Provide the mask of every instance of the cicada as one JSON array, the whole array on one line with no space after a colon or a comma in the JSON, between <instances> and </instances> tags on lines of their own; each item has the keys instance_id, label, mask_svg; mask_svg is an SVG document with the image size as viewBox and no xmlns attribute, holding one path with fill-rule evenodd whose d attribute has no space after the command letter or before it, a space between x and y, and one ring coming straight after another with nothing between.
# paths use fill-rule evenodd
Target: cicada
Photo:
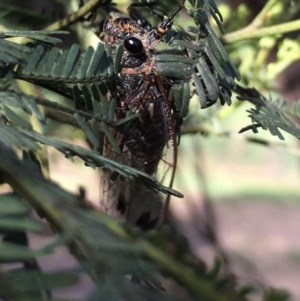
<instances>
[{"instance_id":1,"label":"cicada","mask_svg":"<svg viewBox=\"0 0 300 301\"><path fill-rule=\"evenodd\" d=\"M103 155L122 163L138 169L150 175L155 175L160 161L164 161L171 173L169 186L172 186L177 163L177 128L172 104L168 98L168 92L173 82L161 77L156 67L155 49L172 27L173 19L178 12L183 8L184 2L181 3L168 18L156 27L152 27L143 17L131 14L131 18L126 17L108 18L105 22L100 36L103 42L111 46L114 56L121 45L124 50L121 59L121 68L115 80L115 86L111 94L117 101L115 116L117 120L123 120L129 113L135 116L124 128L114 130L114 137L121 150L119 154L114 151L108 141L104 141ZM132 225L147 229L155 227L167 210L169 201L169 195L162 206L160 198L156 193L145 187L139 187L129 179L117 180L112 179L109 173L103 172L101 179L101 189L100 204L103 211L114 218ZM171 152L171 159L163 159L164 147L168 147Z\"/></svg>"}]
</instances>

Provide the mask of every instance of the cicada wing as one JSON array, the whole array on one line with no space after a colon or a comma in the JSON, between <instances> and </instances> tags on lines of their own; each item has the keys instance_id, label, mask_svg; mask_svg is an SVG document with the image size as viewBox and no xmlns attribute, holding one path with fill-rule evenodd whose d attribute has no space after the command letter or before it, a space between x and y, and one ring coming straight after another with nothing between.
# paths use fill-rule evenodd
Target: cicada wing
<instances>
[{"instance_id":1,"label":"cicada wing","mask_svg":"<svg viewBox=\"0 0 300 301\"><path fill-rule=\"evenodd\" d=\"M136 183L134 179L126 178L118 176L116 178L110 170L102 170L100 176L100 210L114 219L132 226L137 226L144 230L154 228L159 218L160 213L162 209L162 200L160 195L156 192L143 185ZM144 167L144 162L139 158L132 154L129 149L125 149L120 153L116 153L107 141L104 144L103 155L119 163L133 167L143 171ZM123 144L124 137L121 133L116 133L119 143Z\"/></svg>"},{"instance_id":2,"label":"cicada wing","mask_svg":"<svg viewBox=\"0 0 300 301\"><path fill-rule=\"evenodd\" d=\"M100 173L100 211L121 222L126 222L127 209L129 200L133 189L131 181L128 179L119 177L121 176L114 177L114 173L109 170L102 169ZM122 164L131 165L131 154L127 152L123 153L119 153L115 152L113 148L104 136L103 150L102 155L110 159ZM115 131L116 140L119 141L123 138Z\"/></svg>"}]
</instances>

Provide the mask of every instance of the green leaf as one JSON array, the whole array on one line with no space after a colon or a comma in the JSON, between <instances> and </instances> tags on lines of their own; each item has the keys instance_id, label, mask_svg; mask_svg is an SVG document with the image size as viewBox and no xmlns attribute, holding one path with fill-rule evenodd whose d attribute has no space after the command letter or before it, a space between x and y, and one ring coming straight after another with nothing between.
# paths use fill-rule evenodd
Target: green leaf
<instances>
[{"instance_id":1,"label":"green leaf","mask_svg":"<svg viewBox=\"0 0 300 301\"><path fill-rule=\"evenodd\" d=\"M295 105L290 108L288 108L286 100L280 99L276 101L269 100L259 93L256 89L244 88L240 86L236 86L236 91L239 95L238 99L248 101L254 104L255 108L248 110L249 116L251 118L252 124L248 126L241 129L240 132L251 130L255 133L261 128L269 131L273 135L277 136L279 139L284 140L284 138L280 131L282 130L300 139L300 128L298 124L294 121L293 117L299 118L297 109L297 105Z\"/></svg>"},{"instance_id":2,"label":"green leaf","mask_svg":"<svg viewBox=\"0 0 300 301\"><path fill-rule=\"evenodd\" d=\"M77 62L80 56L80 46L76 44L73 44L70 49L69 54L66 59L65 65L64 66L62 70L62 76L67 78L68 77L72 74L76 74L76 67L78 67L78 62Z\"/></svg>"},{"instance_id":3,"label":"green leaf","mask_svg":"<svg viewBox=\"0 0 300 301\"><path fill-rule=\"evenodd\" d=\"M0 220L0 229L4 230L19 231L28 231L37 232L37 233L41 232L45 229L44 225L40 222L33 220L28 219L30 218L26 218L16 217L17 218L9 217L1 217Z\"/></svg>"},{"instance_id":4,"label":"green leaf","mask_svg":"<svg viewBox=\"0 0 300 301\"><path fill-rule=\"evenodd\" d=\"M16 126L19 127L29 129L31 129L31 124L20 116L20 114L18 114L8 107L9 106L3 105L4 111L6 118Z\"/></svg>"},{"instance_id":5,"label":"green leaf","mask_svg":"<svg viewBox=\"0 0 300 301\"><path fill-rule=\"evenodd\" d=\"M20 45L16 43L0 39L0 60L4 65L5 67L8 63L15 64L16 64L20 62L24 56L26 57L30 54L31 50L30 48L24 45Z\"/></svg>"},{"instance_id":6,"label":"green leaf","mask_svg":"<svg viewBox=\"0 0 300 301\"><path fill-rule=\"evenodd\" d=\"M33 150L37 150L39 147L37 143L31 139L29 139L24 135L21 134L19 130L13 127L8 125L4 125L0 123L0 141L9 147L13 147L14 146L20 149Z\"/></svg>"},{"instance_id":7,"label":"green leaf","mask_svg":"<svg viewBox=\"0 0 300 301\"><path fill-rule=\"evenodd\" d=\"M73 44L69 49L61 50L55 47L45 47L40 44L32 47L32 48L12 42L6 41L0 39L0 60L6 65L8 61L16 67L15 77L34 82L38 82L40 85L55 81L65 83L87 83L100 82L111 77L114 68L112 59L108 57L103 44L99 43L95 51L91 46L85 52L81 51L79 45Z\"/></svg>"},{"instance_id":8,"label":"green leaf","mask_svg":"<svg viewBox=\"0 0 300 301\"><path fill-rule=\"evenodd\" d=\"M5 242L1 241L3 242L0 242L0 262L22 261L25 261L30 259L34 259L38 256L42 255L46 255L46 253L45 252L33 251L23 246L11 243Z\"/></svg>"},{"instance_id":9,"label":"green leaf","mask_svg":"<svg viewBox=\"0 0 300 301\"><path fill-rule=\"evenodd\" d=\"M50 44L55 44L60 43L63 41L61 39L54 37L49 36L52 35L56 35L69 34L69 32L67 31L30 31L18 30L14 30L12 31L0 32L0 38L22 37L24 37L32 39L41 42L49 43Z\"/></svg>"},{"instance_id":10,"label":"green leaf","mask_svg":"<svg viewBox=\"0 0 300 301\"><path fill-rule=\"evenodd\" d=\"M73 271L67 272L42 273L38 271L19 270L15 271L8 272L4 275L8 278L8 281L12 281L18 289L24 293L30 293L39 292L45 290L49 290L68 287L69 286L74 285L78 282L78 278L76 274L71 272Z\"/></svg>"},{"instance_id":11,"label":"green leaf","mask_svg":"<svg viewBox=\"0 0 300 301\"><path fill-rule=\"evenodd\" d=\"M93 55L90 60L89 65L86 71L86 76L87 78L91 78L95 76L100 70L101 73L105 72L105 67L106 67L103 61L103 57L105 53L104 51L104 47L102 43L98 43L98 44L97 48L93 54Z\"/></svg>"},{"instance_id":12,"label":"green leaf","mask_svg":"<svg viewBox=\"0 0 300 301\"><path fill-rule=\"evenodd\" d=\"M178 197L182 197L183 195L175 190L162 185L153 177L143 172L129 166L121 164L102 156L96 152L83 147L78 146L52 138L30 130L22 129L17 130L9 126L0 126L0 140L2 139L1 132L3 131L9 139L3 139L3 143L7 144L7 146L16 145L20 148L27 148L33 145L37 148L37 142L55 147L59 151L65 154L69 158L77 156L83 160L88 165L100 166L116 172L120 175L125 177L138 179L142 183L153 190L171 194ZM21 137L23 141L19 141ZM24 142L24 145L19 143Z\"/></svg>"},{"instance_id":13,"label":"green leaf","mask_svg":"<svg viewBox=\"0 0 300 301\"><path fill-rule=\"evenodd\" d=\"M11 215L27 215L28 212L29 214L30 209L18 196L10 194L6 195L2 194L1 196L0 194L0 216Z\"/></svg>"}]
</instances>

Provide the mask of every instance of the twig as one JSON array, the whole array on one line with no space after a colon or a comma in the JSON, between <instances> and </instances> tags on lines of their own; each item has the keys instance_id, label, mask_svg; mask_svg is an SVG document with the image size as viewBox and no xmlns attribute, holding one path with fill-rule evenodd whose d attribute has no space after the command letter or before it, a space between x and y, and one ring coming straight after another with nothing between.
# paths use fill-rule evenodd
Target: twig
<instances>
[{"instance_id":1,"label":"twig","mask_svg":"<svg viewBox=\"0 0 300 301\"><path fill-rule=\"evenodd\" d=\"M93 10L94 8L100 4L102 0L90 0L77 11L58 21L44 28L44 30L50 31L57 30L67 27L72 24L74 23L83 17L89 12Z\"/></svg>"},{"instance_id":2,"label":"twig","mask_svg":"<svg viewBox=\"0 0 300 301\"><path fill-rule=\"evenodd\" d=\"M247 39L252 39L264 37L264 36L281 35L285 33L296 31L300 30L300 20L296 20L276 25L259 28L254 28L250 25L243 29L227 34L225 34L222 38L222 40L226 43L232 43L240 41L243 41Z\"/></svg>"},{"instance_id":3,"label":"twig","mask_svg":"<svg viewBox=\"0 0 300 301\"><path fill-rule=\"evenodd\" d=\"M283 0L280 2L277 0L269 0L249 25L232 33L226 34L222 37L223 41L227 43L232 43L245 40L250 39L260 38L265 36L280 35L286 33L295 31L300 30L300 20L296 20L276 25L264 26L269 20L282 13L282 10L274 12L274 8L278 4L283 6L288 4L289 0Z\"/></svg>"},{"instance_id":4,"label":"twig","mask_svg":"<svg viewBox=\"0 0 300 301\"><path fill-rule=\"evenodd\" d=\"M195 126L191 125L193 126L186 127L181 131L181 135L190 135L201 134L206 136L211 135L213 135L219 137L226 137L231 139L240 140L244 141L248 143L253 143L266 147L272 147L281 148L285 149L288 153L296 157L300 157L300 152L299 147L290 145L287 144L282 142L278 142L262 138L248 137L240 134L236 134L228 131L217 132L211 129L202 127L200 126Z\"/></svg>"},{"instance_id":5,"label":"twig","mask_svg":"<svg viewBox=\"0 0 300 301\"><path fill-rule=\"evenodd\" d=\"M216 287L213 286L212 283L203 278L198 277L201 275L196 275L195 271L191 268L184 266L179 262L173 259L168 253L161 250L146 241L141 244L144 252L146 256L161 266L163 270L174 278L179 283L194 297L200 298L197 300L216 301L229 301L228 297L221 293L217 291Z\"/></svg>"}]
</instances>

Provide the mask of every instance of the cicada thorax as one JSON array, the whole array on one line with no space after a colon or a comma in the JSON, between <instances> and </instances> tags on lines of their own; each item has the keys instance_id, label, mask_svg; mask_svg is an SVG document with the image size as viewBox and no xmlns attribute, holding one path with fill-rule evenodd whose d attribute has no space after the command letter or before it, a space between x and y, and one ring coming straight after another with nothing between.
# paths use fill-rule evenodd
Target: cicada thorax
<instances>
[{"instance_id":1,"label":"cicada thorax","mask_svg":"<svg viewBox=\"0 0 300 301\"><path fill-rule=\"evenodd\" d=\"M144 163L138 167L143 171L152 176L155 172L158 164L169 136L167 123L172 121L166 119L165 109L163 96L157 87L155 79L157 76L156 74L144 75L121 75L120 76L121 81L119 86L120 92L121 105L118 111L118 118L123 118L129 110L136 115L136 118L129 123L123 132L124 133L122 146L129 149L132 155L138 160ZM126 90L127 94L122 94ZM129 94L128 91L133 91Z\"/></svg>"},{"instance_id":2,"label":"cicada thorax","mask_svg":"<svg viewBox=\"0 0 300 301\"><path fill-rule=\"evenodd\" d=\"M161 159L165 147L168 141L172 140L172 145L176 146L176 133L170 105L167 96L170 85L162 80L156 70L154 50L161 39L161 35L155 30L146 30L130 18L118 18L114 19L110 17L105 23L101 34L103 41L111 46L113 55L121 43L124 48L121 64L121 70L115 81L115 87L111 93L117 101L117 108L115 114L117 121L123 118L130 112L136 116L124 126L114 129L115 139L120 148L120 154L115 153L107 141L104 141L103 155L112 159L140 170L150 175L154 174ZM158 220L163 206L159 195L144 186L140 186L131 179L112 179L108 172L103 172L101 180L101 209L111 216L132 225L136 225L144 229L148 229L154 227ZM176 155L174 149L173 160L170 164L174 171L176 165Z\"/></svg>"}]
</instances>

